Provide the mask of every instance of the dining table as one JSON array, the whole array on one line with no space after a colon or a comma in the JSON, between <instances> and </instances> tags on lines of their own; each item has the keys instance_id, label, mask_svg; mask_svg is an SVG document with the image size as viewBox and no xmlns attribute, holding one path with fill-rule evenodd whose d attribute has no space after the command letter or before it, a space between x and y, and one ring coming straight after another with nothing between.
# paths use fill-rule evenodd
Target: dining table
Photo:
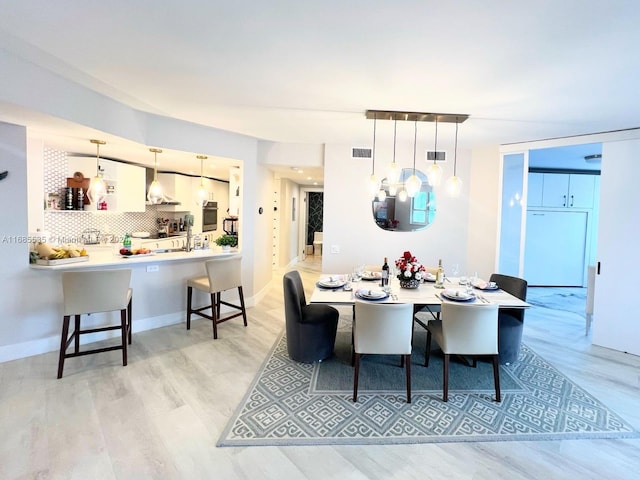
<instances>
[{"instance_id":1,"label":"dining table","mask_svg":"<svg viewBox=\"0 0 640 480\"><path fill-rule=\"evenodd\" d=\"M453 302L498 304L502 308L529 308L530 304L499 288L499 285L491 285L492 289L474 288L467 294L467 286L461 283L461 279L456 277L445 277L443 288L436 288L435 282L427 281L421 282L417 288L402 288L397 278L390 278L388 286L382 287L379 279L367 280L363 279L353 280L348 274L320 274L309 302L334 305L354 305L356 300L369 301L380 303L408 303L423 307L439 307L445 302ZM477 281L473 284L484 286L487 282ZM455 296L455 292L459 292L459 296ZM450 299L445 295L450 293Z\"/></svg>"}]
</instances>

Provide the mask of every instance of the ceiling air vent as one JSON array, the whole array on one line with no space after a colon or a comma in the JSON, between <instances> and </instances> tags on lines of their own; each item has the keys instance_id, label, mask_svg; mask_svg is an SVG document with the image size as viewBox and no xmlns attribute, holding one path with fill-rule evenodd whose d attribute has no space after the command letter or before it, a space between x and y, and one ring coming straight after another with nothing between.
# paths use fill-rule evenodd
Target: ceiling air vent
<instances>
[{"instance_id":1,"label":"ceiling air vent","mask_svg":"<svg viewBox=\"0 0 640 480\"><path fill-rule=\"evenodd\" d=\"M446 161L446 152L444 151L427 151L426 154L426 161L430 162L437 161L442 161L442 162Z\"/></svg>"},{"instance_id":2,"label":"ceiling air vent","mask_svg":"<svg viewBox=\"0 0 640 480\"><path fill-rule=\"evenodd\" d=\"M355 159L371 159L372 157L372 149L370 148L354 148L356 147L352 148L352 152L351 157Z\"/></svg>"}]
</instances>

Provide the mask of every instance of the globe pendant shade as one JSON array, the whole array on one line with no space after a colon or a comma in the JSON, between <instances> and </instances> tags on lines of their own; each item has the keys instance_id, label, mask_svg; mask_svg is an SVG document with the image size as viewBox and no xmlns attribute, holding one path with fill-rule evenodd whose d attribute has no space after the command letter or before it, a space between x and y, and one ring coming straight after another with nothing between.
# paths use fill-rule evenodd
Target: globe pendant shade
<instances>
[{"instance_id":1,"label":"globe pendant shade","mask_svg":"<svg viewBox=\"0 0 640 480\"><path fill-rule=\"evenodd\" d=\"M157 180L153 180L149 188L147 199L150 203L155 204L159 204L164 200L164 196L162 190L161 183Z\"/></svg>"},{"instance_id":2,"label":"globe pendant shade","mask_svg":"<svg viewBox=\"0 0 640 480\"><path fill-rule=\"evenodd\" d=\"M426 173L429 186L439 186L441 182L442 176L442 168L434 162L429 167Z\"/></svg>"},{"instance_id":3,"label":"globe pendant shade","mask_svg":"<svg viewBox=\"0 0 640 480\"><path fill-rule=\"evenodd\" d=\"M398 194L398 198L401 202L405 202L406 201L408 196L407 191L403 188Z\"/></svg>"},{"instance_id":4,"label":"globe pendant shade","mask_svg":"<svg viewBox=\"0 0 640 480\"><path fill-rule=\"evenodd\" d=\"M457 197L460 195L462 187L462 182L460 178L456 176L451 176L447 181L446 189L448 194L453 197Z\"/></svg>"},{"instance_id":5,"label":"globe pendant shade","mask_svg":"<svg viewBox=\"0 0 640 480\"><path fill-rule=\"evenodd\" d=\"M377 176L378 175L372 174L370 177L370 191L372 195L376 195L378 193L380 186L380 182Z\"/></svg>"},{"instance_id":6,"label":"globe pendant shade","mask_svg":"<svg viewBox=\"0 0 640 480\"><path fill-rule=\"evenodd\" d=\"M414 174L407 179L405 184L406 192L409 197L413 197L421 190L422 183L419 177Z\"/></svg>"},{"instance_id":7,"label":"globe pendant shade","mask_svg":"<svg viewBox=\"0 0 640 480\"><path fill-rule=\"evenodd\" d=\"M201 184L199 188L196 193L196 204L201 207L207 205L208 201L208 193L207 191L202 184Z\"/></svg>"},{"instance_id":8,"label":"globe pendant shade","mask_svg":"<svg viewBox=\"0 0 640 480\"><path fill-rule=\"evenodd\" d=\"M101 177L97 176L92 178L89 188L87 192L87 196L91 204L96 205L101 202L106 194L106 185L104 181Z\"/></svg>"}]
</instances>

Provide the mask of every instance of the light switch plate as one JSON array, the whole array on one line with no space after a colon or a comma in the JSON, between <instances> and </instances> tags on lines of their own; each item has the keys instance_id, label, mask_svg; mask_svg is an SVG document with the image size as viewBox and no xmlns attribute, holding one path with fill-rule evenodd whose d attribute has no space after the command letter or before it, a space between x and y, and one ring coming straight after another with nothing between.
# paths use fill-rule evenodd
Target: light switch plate
<instances>
[{"instance_id":1,"label":"light switch plate","mask_svg":"<svg viewBox=\"0 0 640 480\"><path fill-rule=\"evenodd\" d=\"M159 270L159 266L157 265L149 265L146 267L146 271L149 272L158 272Z\"/></svg>"},{"instance_id":2,"label":"light switch plate","mask_svg":"<svg viewBox=\"0 0 640 480\"><path fill-rule=\"evenodd\" d=\"M334 254L339 254L340 252L340 246L338 245L331 245L331 253Z\"/></svg>"}]
</instances>

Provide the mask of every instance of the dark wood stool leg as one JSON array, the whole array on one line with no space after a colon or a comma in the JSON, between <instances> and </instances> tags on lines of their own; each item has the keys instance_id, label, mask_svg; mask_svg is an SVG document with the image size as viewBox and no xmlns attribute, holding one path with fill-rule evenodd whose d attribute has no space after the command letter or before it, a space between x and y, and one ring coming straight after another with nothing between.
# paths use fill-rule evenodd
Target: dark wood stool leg
<instances>
[{"instance_id":1,"label":"dark wood stool leg","mask_svg":"<svg viewBox=\"0 0 640 480\"><path fill-rule=\"evenodd\" d=\"M65 357L67 341L70 319L70 315L65 315L63 319L63 326L61 336L61 343L59 357L59 361L57 379L63 378L62 377Z\"/></svg>"},{"instance_id":2,"label":"dark wood stool leg","mask_svg":"<svg viewBox=\"0 0 640 480\"><path fill-rule=\"evenodd\" d=\"M191 321L192 303L193 288L189 286L188 288L187 286L187 317L186 322L187 330L190 330L191 325Z\"/></svg>"},{"instance_id":3,"label":"dark wood stool leg","mask_svg":"<svg viewBox=\"0 0 640 480\"><path fill-rule=\"evenodd\" d=\"M213 334L213 338L216 339L218 338L217 327L217 321L219 313L219 301L217 305L216 302L216 296L219 296L219 292L218 294L214 293L211 293L211 300L212 304L211 308L212 312Z\"/></svg>"},{"instance_id":4,"label":"dark wood stool leg","mask_svg":"<svg viewBox=\"0 0 640 480\"><path fill-rule=\"evenodd\" d=\"M216 297L217 319L218 318L220 318L221 314L221 292L217 292Z\"/></svg>"},{"instance_id":5,"label":"dark wood stool leg","mask_svg":"<svg viewBox=\"0 0 640 480\"><path fill-rule=\"evenodd\" d=\"M127 324L127 308L121 310L121 331L122 347L123 353L122 351L123 366L127 366L127 343L128 339Z\"/></svg>"},{"instance_id":6,"label":"dark wood stool leg","mask_svg":"<svg viewBox=\"0 0 640 480\"><path fill-rule=\"evenodd\" d=\"M131 344L132 342L132 297L129 302L127 307L128 327L128 343Z\"/></svg>"},{"instance_id":7,"label":"dark wood stool leg","mask_svg":"<svg viewBox=\"0 0 640 480\"><path fill-rule=\"evenodd\" d=\"M79 353L80 341L80 315L75 315L74 330L75 339L74 340L74 347L75 353Z\"/></svg>"},{"instance_id":8,"label":"dark wood stool leg","mask_svg":"<svg viewBox=\"0 0 640 480\"><path fill-rule=\"evenodd\" d=\"M241 309L245 328L247 325L247 319L245 305L243 293L243 288L242 286L238 286L239 297L240 301Z\"/></svg>"}]
</instances>

